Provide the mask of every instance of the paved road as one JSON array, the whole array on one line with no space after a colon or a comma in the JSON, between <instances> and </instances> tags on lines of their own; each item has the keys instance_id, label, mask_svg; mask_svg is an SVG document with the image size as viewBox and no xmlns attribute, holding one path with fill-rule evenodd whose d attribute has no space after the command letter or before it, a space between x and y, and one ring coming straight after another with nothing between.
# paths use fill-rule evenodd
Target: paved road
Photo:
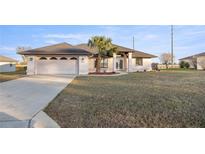
<instances>
[{"instance_id":1,"label":"paved road","mask_svg":"<svg viewBox=\"0 0 205 154\"><path fill-rule=\"evenodd\" d=\"M52 124L53 120L49 118L46 114L41 111L47 106L49 102L55 98L57 94L63 90L74 78L75 76L70 75L66 75L50 76L34 75L36 76L30 76L18 79L0 83L0 127L52 127L59 126L55 122Z\"/></svg>"}]
</instances>

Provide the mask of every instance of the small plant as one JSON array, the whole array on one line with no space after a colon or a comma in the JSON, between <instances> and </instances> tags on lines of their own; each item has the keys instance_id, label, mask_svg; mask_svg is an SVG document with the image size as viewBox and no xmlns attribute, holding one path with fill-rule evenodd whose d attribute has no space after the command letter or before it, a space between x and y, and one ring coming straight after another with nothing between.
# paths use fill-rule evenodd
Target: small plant
<instances>
[{"instance_id":1,"label":"small plant","mask_svg":"<svg viewBox=\"0 0 205 154\"><path fill-rule=\"evenodd\" d=\"M183 61L181 61L179 65L180 65L180 68L184 68L188 69L190 66L191 65L187 62Z\"/></svg>"},{"instance_id":2,"label":"small plant","mask_svg":"<svg viewBox=\"0 0 205 154\"><path fill-rule=\"evenodd\" d=\"M153 63L151 64L152 70L159 70L158 67L158 63Z\"/></svg>"},{"instance_id":3,"label":"small plant","mask_svg":"<svg viewBox=\"0 0 205 154\"><path fill-rule=\"evenodd\" d=\"M180 68L184 68L184 66L185 62L183 61L181 61L179 65L180 65Z\"/></svg>"},{"instance_id":4,"label":"small plant","mask_svg":"<svg viewBox=\"0 0 205 154\"><path fill-rule=\"evenodd\" d=\"M190 66L191 65L187 62L185 62L184 66L187 70Z\"/></svg>"}]
</instances>

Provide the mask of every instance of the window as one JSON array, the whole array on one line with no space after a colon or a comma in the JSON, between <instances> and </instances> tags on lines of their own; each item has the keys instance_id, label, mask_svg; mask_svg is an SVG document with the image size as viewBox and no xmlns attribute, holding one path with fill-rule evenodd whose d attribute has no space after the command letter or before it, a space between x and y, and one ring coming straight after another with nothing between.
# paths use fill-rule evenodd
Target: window
<instances>
[{"instance_id":1,"label":"window","mask_svg":"<svg viewBox=\"0 0 205 154\"><path fill-rule=\"evenodd\" d=\"M143 65L143 59L141 58L136 58L136 65Z\"/></svg>"},{"instance_id":2,"label":"window","mask_svg":"<svg viewBox=\"0 0 205 154\"><path fill-rule=\"evenodd\" d=\"M57 60L57 58L55 57L51 57L50 60Z\"/></svg>"},{"instance_id":3,"label":"window","mask_svg":"<svg viewBox=\"0 0 205 154\"><path fill-rule=\"evenodd\" d=\"M67 58L65 57L61 57L60 60L67 60Z\"/></svg>"},{"instance_id":4,"label":"window","mask_svg":"<svg viewBox=\"0 0 205 154\"><path fill-rule=\"evenodd\" d=\"M38 60L47 60L47 58L46 57L42 57Z\"/></svg>"},{"instance_id":5,"label":"window","mask_svg":"<svg viewBox=\"0 0 205 154\"><path fill-rule=\"evenodd\" d=\"M101 59L101 62L100 67L103 68L108 68L108 59ZM95 60L94 63L94 68L98 67L97 66L97 60Z\"/></svg>"},{"instance_id":6,"label":"window","mask_svg":"<svg viewBox=\"0 0 205 154\"><path fill-rule=\"evenodd\" d=\"M100 67L103 68L108 68L108 59L107 58L105 59L101 59L101 62Z\"/></svg>"},{"instance_id":7,"label":"window","mask_svg":"<svg viewBox=\"0 0 205 154\"><path fill-rule=\"evenodd\" d=\"M76 57L72 57L72 58L69 59L71 60L77 60L77 58Z\"/></svg>"}]
</instances>

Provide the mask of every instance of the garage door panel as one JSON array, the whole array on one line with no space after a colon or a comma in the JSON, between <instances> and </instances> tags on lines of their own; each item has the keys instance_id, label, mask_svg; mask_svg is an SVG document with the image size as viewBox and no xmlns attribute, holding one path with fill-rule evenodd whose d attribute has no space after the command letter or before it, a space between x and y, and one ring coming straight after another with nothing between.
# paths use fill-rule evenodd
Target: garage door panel
<instances>
[{"instance_id":1,"label":"garage door panel","mask_svg":"<svg viewBox=\"0 0 205 154\"><path fill-rule=\"evenodd\" d=\"M37 74L76 74L77 66L76 60L41 60L37 61Z\"/></svg>"}]
</instances>

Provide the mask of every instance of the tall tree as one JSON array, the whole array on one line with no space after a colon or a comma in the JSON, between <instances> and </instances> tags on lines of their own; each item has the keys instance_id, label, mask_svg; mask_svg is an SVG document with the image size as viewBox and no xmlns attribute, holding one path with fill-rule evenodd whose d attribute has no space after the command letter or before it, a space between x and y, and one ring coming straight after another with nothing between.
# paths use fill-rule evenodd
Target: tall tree
<instances>
[{"instance_id":1,"label":"tall tree","mask_svg":"<svg viewBox=\"0 0 205 154\"><path fill-rule=\"evenodd\" d=\"M101 59L106 56L112 56L113 52L116 52L117 50L117 48L112 45L112 41L111 38L107 38L104 36L95 36L91 37L88 41L88 45L89 47L94 48L94 47L98 49L97 57L96 61L97 60L96 72L100 72L100 67Z\"/></svg>"},{"instance_id":2,"label":"tall tree","mask_svg":"<svg viewBox=\"0 0 205 154\"><path fill-rule=\"evenodd\" d=\"M168 64L172 63L172 54L168 53L162 53L160 57L160 61L167 66L165 67L168 68Z\"/></svg>"}]
</instances>

